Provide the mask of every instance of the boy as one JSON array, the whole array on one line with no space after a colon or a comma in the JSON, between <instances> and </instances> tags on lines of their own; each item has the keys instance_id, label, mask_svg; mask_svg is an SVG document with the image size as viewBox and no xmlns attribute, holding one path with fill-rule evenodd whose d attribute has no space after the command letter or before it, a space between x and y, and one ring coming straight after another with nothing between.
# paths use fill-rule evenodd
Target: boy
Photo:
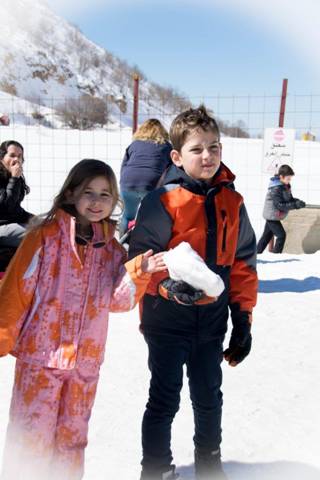
<instances>
[{"instance_id":1,"label":"boy","mask_svg":"<svg viewBox=\"0 0 320 480\"><path fill-rule=\"evenodd\" d=\"M286 233L282 225L280 220L284 219L288 214L289 210L304 208L306 203L301 200L297 199L292 196L290 183L294 172L289 165L283 165L278 169L278 174L272 177L270 181L264 205L263 216L266 221L265 228L257 246L257 253L259 254L263 252L274 235L276 238L276 242L272 250L273 253L281 253L283 250L286 238Z\"/></svg>"},{"instance_id":2,"label":"boy","mask_svg":"<svg viewBox=\"0 0 320 480\"><path fill-rule=\"evenodd\" d=\"M221 163L221 147L219 129L215 120L208 115L204 105L196 109L190 109L177 116L171 125L170 136L173 148L171 155L173 163L164 179L163 186L149 194L142 201L130 243L129 258L150 247L156 252L172 248L184 241L188 242L202 257L210 269L221 276L226 288L216 302L196 301L198 290L193 296L189 287L181 292L181 282L168 281L168 272L153 276L141 305L141 326L149 351L148 363L151 373L149 397L142 425L142 440L143 452L141 480L177 479L170 447L172 421L178 410L183 377L183 365L186 364L194 418L195 469L197 480L210 479L225 479L220 460L222 394L220 388L222 380L221 363L223 358L223 341L227 328L228 306L231 310L233 329L229 347L224 353L225 358L231 366L235 366L247 356L251 347L251 313L256 301L257 281L255 266L255 237L241 197L233 188L234 176L226 166ZM158 293L160 283L162 292L167 289L166 299Z\"/></svg>"}]
</instances>

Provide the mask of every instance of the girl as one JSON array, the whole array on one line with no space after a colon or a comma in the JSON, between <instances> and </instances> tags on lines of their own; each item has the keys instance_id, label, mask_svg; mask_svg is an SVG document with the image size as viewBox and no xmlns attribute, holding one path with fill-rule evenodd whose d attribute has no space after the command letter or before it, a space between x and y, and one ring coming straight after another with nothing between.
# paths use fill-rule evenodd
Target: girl
<instances>
[{"instance_id":1,"label":"girl","mask_svg":"<svg viewBox=\"0 0 320 480\"><path fill-rule=\"evenodd\" d=\"M111 168L102 161L85 159L75 165L70 172L51 209L41 223L27 234L11 263L0 286L0 355L11 353L17 357L15 377L4 460L3 479L80 479L83 475L84 449L87 443L88 423L95 396L100 366L103 361L109 311L116 312L131 310L143 294L152 273L164 270L163 254L152 255L151 249L125 264L125 251L114 238L115 222L110 219L119 199L115 175ZM14 450L14 459L10 458Z\"/></svg>"},{"instance_id":2,"label":"girl","mask_svg":"<svg viewBox=\"0 0 320 480\"><path fill-rule=\"evenodd\" d=\"M19 143L13 140L3 142L0 146L0 246L11 247L17 247L21 241L26 229L26 225L33 215L26 211L21 207L21 203L30 190L25 180L23 173L24 153L23 146Z\"/></svg>"},{"instance_id":3,"label":"girl","mask_svg":"<svg viewBox=\"0 0 320 480\"><path fill-rule=\"evenodd\" d=\"M171 163L170 153L172 148L169 142L169 134L158 119L147 119L138 129L134 135L134 140L127 149L121 167L120 180L121 194L124 204L124 211L120 227L120 235L122 236L126 231L128 227L128 223L135 218L138 207L142 199L147 193L155 188L159 179L165 170Z\"/></svg>"}]
</instances>

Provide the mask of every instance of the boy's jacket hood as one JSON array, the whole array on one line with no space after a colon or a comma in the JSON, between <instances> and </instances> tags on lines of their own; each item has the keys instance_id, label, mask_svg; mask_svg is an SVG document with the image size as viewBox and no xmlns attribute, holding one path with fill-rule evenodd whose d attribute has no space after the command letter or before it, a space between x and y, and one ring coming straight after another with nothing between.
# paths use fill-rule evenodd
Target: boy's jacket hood
<instances>
[{"instance_id":1,"label":"boy's jacket hood","mask_svg":"<svg viewBox=\"0 0 320 480\"><path fill-rule=\"evenodd\" d=\"M268 189L269 188L271 188L283 185L283 184L280 180L278 175L276 175L270 178Z\"/></svg>"},{"instance_id":2,"label":"boy's jacket hood","mask_svg":"<svg viewBox=\"0 0 320 480\"><path fill-rule=\"evenodd\" d=\"M188 189L195 193L202 194L206 194L209 189L218 185L225 184L232 184L235 179L235 175L229 169L222 162L218 170L212 179L211 185L203 181L194 179L187 174L183 169L174 165L170 166L164 178L163 185L174 184L178 184Z\"/></svg>"}]
</instances>

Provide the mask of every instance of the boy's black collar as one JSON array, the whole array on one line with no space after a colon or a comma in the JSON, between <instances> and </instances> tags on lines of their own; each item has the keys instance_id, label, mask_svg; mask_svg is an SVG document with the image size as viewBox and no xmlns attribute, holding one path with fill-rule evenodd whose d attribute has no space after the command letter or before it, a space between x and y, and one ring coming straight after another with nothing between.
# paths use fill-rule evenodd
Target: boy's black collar
<instances>
[{"instance_id":1,"label":"boy's black collar","mask_svg":"<svg viewBox=\"0 0 320 480\"><path fill-rule=\"evenodd\" d=\"M228 184L232 184L235 177L229 169L222 163L221 163L218 170L212 179L211 183L209 185L207 182L200 180L196 180L189 176L182 168L177 166L173 164L169 169L163 181L163 185L172 184L180 184L180 185L196 194L205 195L207 194L209 190L218 186L222 183ZM221 177L221 181L219 181L219 177Z\"/></svg>"}]
</instances>

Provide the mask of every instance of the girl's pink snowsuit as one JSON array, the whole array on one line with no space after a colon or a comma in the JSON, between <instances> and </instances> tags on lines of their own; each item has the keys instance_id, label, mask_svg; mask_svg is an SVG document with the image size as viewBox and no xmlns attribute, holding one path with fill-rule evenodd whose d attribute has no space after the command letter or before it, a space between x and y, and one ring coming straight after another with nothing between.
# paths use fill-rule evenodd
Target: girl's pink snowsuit
<instances>
[{"instance_id":1,"label":"girl's pink snowsuit","mask_svg":"<svg viewBox=\"0 0 320 480\"><path fill-rule=\"evenodd\" d=\"M75 243L75 219L60 209L55 221L27 234L0 284L0 356L10 352L17 357L15 377L8 430L3 475L4 479L26 480L38 478L81 479L83 474L84 450L87 443L88 423L95 396L100 366L103 363L109 311L116 312L131 310L142 296L151 276L141 271L141 255L124 264L126 257L125 251L113 237L113 227L110 223L93 224L94 237L80 257L80 252ZM14 458L10 459L14 447ZM101 241L107 242L101 248Z\"/></svg>"}]
</instances>

